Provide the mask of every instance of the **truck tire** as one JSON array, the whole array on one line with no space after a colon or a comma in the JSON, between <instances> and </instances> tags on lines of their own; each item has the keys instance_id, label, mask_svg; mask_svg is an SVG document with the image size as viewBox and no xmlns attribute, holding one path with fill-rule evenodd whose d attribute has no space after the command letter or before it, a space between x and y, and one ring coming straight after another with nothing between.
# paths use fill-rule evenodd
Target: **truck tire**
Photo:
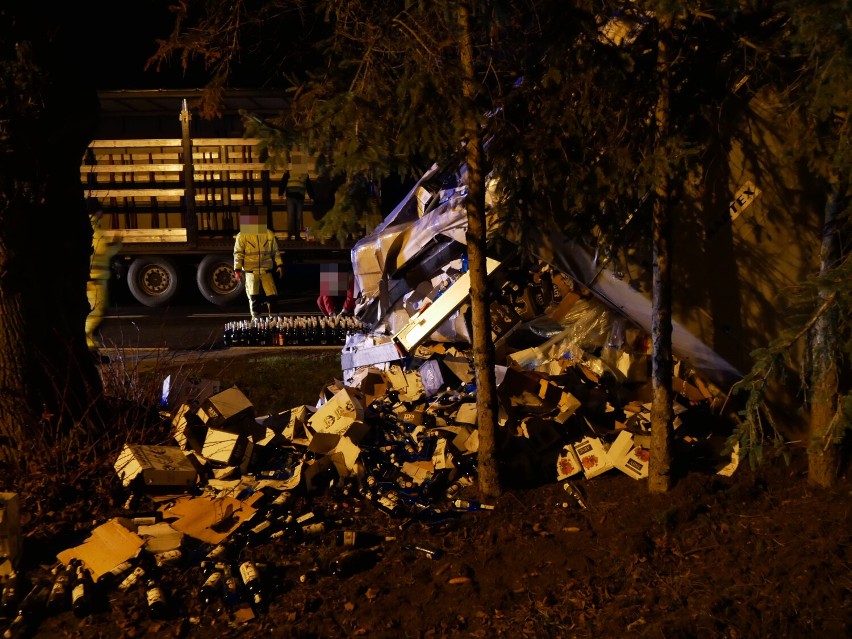
<instances>
[{"instance_id":1,"label":"truck tire","mask_svg":"<svg viewBox=\"0 0 852 639\"><path fill-rule=\"evenodd\" d=\"M244 296L244 282L235 280L233 268L233 259L231 255L219 254L213 254L205 257L198 266L196 273L196 280L199 291L210 302L219 306L225 306L233 303Z\"/></svg>"},{"instance_id":2,"label":"truck tire","mask_svg":"<svg viewBox=\"0 0 852 639\"><path fill-rule=\"evenodd\" d=\"M128 285L131 293L138 302L150 307L156 307L168 303L174 296L178 289L178 273L174 264L168 259L157 256L141 256L133 260L128 270Z\"/></svg>"}]
</instances>

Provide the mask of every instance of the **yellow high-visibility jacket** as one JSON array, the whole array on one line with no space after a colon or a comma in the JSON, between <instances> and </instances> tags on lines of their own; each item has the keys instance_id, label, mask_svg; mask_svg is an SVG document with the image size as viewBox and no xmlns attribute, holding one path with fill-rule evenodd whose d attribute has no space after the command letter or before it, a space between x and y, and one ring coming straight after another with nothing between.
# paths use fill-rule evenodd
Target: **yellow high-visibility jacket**
<instances>
[{"instance_id":1,"label":"yellow high-visibility jacket","mask_svg":"<svg viewBox=\"0 0 852 639\"><path fill-rule=\"evenodd\" d=\"M238 233L235 239L234 252L234 269L250 272L264 272L272 270L275 266L283 266L283 262L276 239L271 230L267 229L265 234L261 233Z\"/></svg>"},{"instance_id":2,"label":"yellow high-visibility jacket","mask_svg":"<svg viewBox=\"0 0 852 639\"><path fill-rule=\"evenodd\" d=\"M116 240L113 233L105 232L102 228L100 219L93 218L91 221L93 230L92 249L92 253L90 263L90 273L89 278L92 280L106 280L110 278L110 264L113 257L117 254L123 244Z\"/></svg>"}]
</instances>

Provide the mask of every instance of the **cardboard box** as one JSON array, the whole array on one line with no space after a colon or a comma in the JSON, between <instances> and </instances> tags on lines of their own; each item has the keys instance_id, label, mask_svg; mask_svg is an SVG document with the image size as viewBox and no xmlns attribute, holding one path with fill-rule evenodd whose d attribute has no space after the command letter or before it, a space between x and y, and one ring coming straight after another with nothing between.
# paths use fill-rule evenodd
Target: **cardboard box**
<instances>
[{"instance_id":1,"label":"cardboard box","mask_svg":"<svg viewBox=\"0 0 852 639\"><path fill-rule=\"evenodd\" d=\"M605 472L613 467L611 462L602 443L598 438L592 437L586 437L574 444L574 448L580 460L586 478L590 479Z\"/></svg>"},{"instance_id":2,"label":"cardboard box","mask_svg":"<svg viewBox=\"0 0 852 639\"><path fill-rule=\"evenodd\" d=\"M270 416L264 421L264 427L270 429L279 434L286 440L293 440L298 438L304 431L304 426L307 422L310 416L316 409L306 405L302 405Z\"/></svg>"},{"instance_id":3,"label":"cardboard box","mask_svg":"<svg viewBox=\"0 0 852 639\"><path fill-rule=\"evenodd\" d=\"M224 495L214 497L205 496L195 497L182 497L164 511L164 516L175 519L170 523L173 528L191 537L213 545L220 543L238 528L256 512L251 498L243 501ZM259 499L262 493L255 493Z\"/></svg>"},{"instance_id":4,"label":"cardboard box","mask_svg":"<svg viewBox=\"0 0 852 639\"><path fill-rule=\"evenodd\" d=\"M541 313L542 309L538 307L533 294L528 287L522 293L519 298L516 299L514 309L523 321L530 321L535 319Z\"/></svg>"},{"instance_id":5,"label":"cardboard box","mask_svg":"<svg viewBox=\"0 0 852 639\"><path fill-rule=\"evenodd\" d=\"M202 450L207 428L201 423L196 411L188 404L182 404L178 409L172 420L173 431L172 436L181 448L185 450L194 450L200 453Z\"/></svg>"},{"instance_id":6,"label":"cardboard box","mask_svg":"<svg viewBox=\"0 0 852 639\"><path fill-rule=\"evenodd\" d=\"M581 299L579 295L569 292L565 296L560 302L547 313L548 317L556 321L562 321L567 317L577 302Z\"/></svg>"},{"instance_id":7,"label":"cardboard box","mask_svg":"<svg viewBox=\"0 0 852 639\"><path fill-rule=\"evenodd\" d=\"M354 421L363 421L364 415L364 395L356 389L347 387L338 391L333 397L320 407L308 420L308 424L315 433L324 433L336 435L343 435Z\"/></svg>"},{"instance_id":8,"label":"cardboard box","mask_svg":"<svg viewBox=\"0 0 852 639\"><path fill-rule=\"evenodd\" d=\"M383 371L377 368L372 367L368 367L357 371L353 376L349 385L361 391L364 395L364 401L367 406L376 399L383 396L387 393L388 383Z\"/></svg>"},{"instance_id":9,"label":"cardboard box","mask_svg":"<svg viewBox=\"0 0 852 639\"><path fill-rule=\"evenodd\" d=\"M254 444L250 437L244 434L209 427L202 451L202 456L209 460L229 466L238 466L242 472L246 472L253 453Z\"/></svg>"},{"instance_id":10,"label":"cardboard box","mask_svg":"<svg viewBox=\"0 0 852 639\"><path fill-rule=\"evenodd\" d=\"M209 428L224 428L230 423L240 423L246 417L254 419L254 407L250 400L235 386L234 386L208 398L202 402L197 414L203 423Z\"/></svg>"},{"instance_id":11,"label":"cardboard box","mask_svg":"<svg viewBox=\"0 0 852 639\"><path fill-rule=\"evenodd\" d=\"M400 421L416 426L421 426L425 424L425 410L421 405L411 410L404 410L398 413L397 414Z\"/></svg>"},{"instance_id":12,"label":"cardboard box","mask_svg":"<svg viewBox=\"0 0 852 639\"><path fill-rule=\"evenodd\" d=\"M74 558L80 560L90 572L93 580L98 581L101 577L120 564L135 557L144 544L143 539L122 523L128 521L118 518L114 518L95 528L90 535L81 545L64 550L57 554L57 559L67 566Z\"/></svg>"},{"instance_id":13,"label":"cardboard box","mask_svg":"<svg viewBox=\"0 0 852 639\"><path fill-rule=\"evenodd\" d=\"M389 390L395 390L399 395L400 400L405 401L418 401L425 393L425 389L422 380L418 371L406 371L402 367L395 365L391 365L386 372L386 376L389 386Z\"/></svg>"},{"instance_id":14,"label":"cardboard box","mask_svg":"<svg viewBox=\"0 0 852 639\"><path fill-rule=\"evenodd\" d=\"M392 340L384 343L360 346L355 350L344 350L341 355L341 368L344 370L376 365L388 362L400 360L402 356L396 344Z\"/></svg>"},{"instance_id":15,"label":"cardboard box","mask_svg":"<svg viewBox=\"0 0 852 639\"><path fill-rule=\"evenodd\" d=\"M460 384L460 380L444 365L440 359L430 359L422 364L418 369L418 372L426 395L431 397L448 386L454 388Z\"/></svg>"},{"instance_id":16,"label":"cardboard box","mask_svg":"<svg viewBox=\"0 0 852 639\"><path fill-rule=\"evenodd\" d=\"M650 450L635 445L633 435L628 431L622 430L607 452L609 458L612 465L633 478L640 479L647 477L650 455Z\"/></svg>"},{"instance_id":17,"label":"cardboard box","mask_svg":"<svg viewBox=\"0 0 852 639\"><path fill-rule=\"evenodd\" d=\"M3 491L0 495L0 576L6 576L16 569L22 549L22 539L20 526L19 497L17 493Z\"/></svg>"},{"instance_id":18,"label":"cardboard box","mask_svg":"<svg viewBox=\"0 0 852 639\"><path fill-rule=\"evenodd\" d=\"M477 422L477 406L475 402L465 402L460 404L453 418L456 424L463 424L475 426Z\"/></svg>"},{"instance_id":19,"label":"cardboard box","mask_svg":"<svg viewBox=\"0 0 852 639\"><path fill-rule=\"evenodd\" d=\"M499 347L506 340L511 336L523 322L523 320L513 307L496 301L492 301L489 307L489 311L492 324L492 339L495 347Z\"/></svg>"},{"instance_id":20,"label":"cardboard box","mask_svg":"<svg viewBox=\"0 0 852 639\"><path fill-rule=\"evenodd\" d=\"M565 479L578 474L582 471L582 465L572 445L566 444L562 449L558 457L556 466L557 480Z\"/></svg>"},{"instance_id":21,"label":"cardboard box","mask_svg":"<svg viewBox=\"0 0 852 639\"><path fill-rule=\"evenodd\" d=\"M474 381L475 377L472 360L465 356L448 352L442 359L442 364L452 372L461 382L466 384Z\"/></svg>"},{"instance_id":22,"label":"cardboard box","mask_svg":"<svg viewBox=\"0 0 852 639\"><path fill-rule=\"evenodd\" d=\"M469 272L465 272L431 304L425 305L416 315L412 317L408 324L395 334L393 340L406 352L411 352L434 332L452 313L458 309L469 296L470 282ZM486 270L489 275L499 266L499 262L490 258L486 258Z\"/></svg>"},{"instance_id":23,"label":"cardboard box","mask_svg":"<svg viewBox=\"0 0 852 639\"><path fill-rule=\"evenodd\" d=\"M565 391L549 380L543 379L540 380L539 395L547 406L553 406L557 413L554 418L557 421L564 424L582 405L580 401L570 393Z\"/></svg>"},{"instance_id":24,"label":"cardboard box","mask_svg":"<svg viewBox=\"0 0 852 639\"><path fill-rule=\"evenodd\" d=\"M180 448L175 446L155 446L126 444L119 455L114 465L118 475L124 486L129 486L138 476L146 486L193 486L197 479L197 473L195 468Z\"/></svg>"}]
</instances>

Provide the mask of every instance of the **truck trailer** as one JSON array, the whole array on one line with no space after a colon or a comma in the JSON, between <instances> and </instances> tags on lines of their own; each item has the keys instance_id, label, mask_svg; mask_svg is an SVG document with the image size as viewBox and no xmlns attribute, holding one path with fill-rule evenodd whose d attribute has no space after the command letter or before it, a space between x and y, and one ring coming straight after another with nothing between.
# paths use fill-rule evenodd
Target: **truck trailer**
<instances>
[{"instance_id":1,"label":"truck trailer","mask_svg":"<svg viewBox=\"0 0 852 639\"><path fill-rule=\"evenodd\" d=\"M123 244L113 263L114 287L125 284L133 298L150 308L168 304L178 291L194 285L204 299L222 307L244 298L244 284L234 278L232 253L241 211L265 214L289 266L351 262L351 247L334 240L322 243L309 231L322 212L318 201L307 197L299 237L288 236L286 198L277 191L285 168L271 168L258 150L258 139L227 135L219 137L193 137L190 124L192 119L187 99L155 92L130 93L110 96L108 101L135 104L155 101L175 103L173 126L179 137L108 137L100 135L88 146L81 165L81 177L86 195L98 199L104 212L103 228ZM289 159L291 172L305 171L316 181L315 158L294 149ZM307 269L290 269L303 274Z\"/></svg>"}]
</instances>

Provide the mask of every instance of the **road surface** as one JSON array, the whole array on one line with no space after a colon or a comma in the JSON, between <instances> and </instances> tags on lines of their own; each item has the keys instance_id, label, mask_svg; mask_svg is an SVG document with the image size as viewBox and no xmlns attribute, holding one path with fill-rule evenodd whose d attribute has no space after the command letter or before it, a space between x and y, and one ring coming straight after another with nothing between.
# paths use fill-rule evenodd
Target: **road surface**
<instances>
[{"instance_id":1,"label":"road surface","mask_svg":"<svg viewBox=\"0 0 852 639\"><path fill-rule=\"evenodd\" d=\"M116 304L110 306L101 327L101 336L105 350L150 349L163 349L173 351L192 351L222 348L223 329L227 322L237 320L249 320L248 300L226 307L218 307L209 303L192 300L183 300L162 308L152 308L124 299L118 299ZM273 305L273 314L288 315L319 315L315 293L304 293L279 300Z\"/></svg>"}]
</instances>

